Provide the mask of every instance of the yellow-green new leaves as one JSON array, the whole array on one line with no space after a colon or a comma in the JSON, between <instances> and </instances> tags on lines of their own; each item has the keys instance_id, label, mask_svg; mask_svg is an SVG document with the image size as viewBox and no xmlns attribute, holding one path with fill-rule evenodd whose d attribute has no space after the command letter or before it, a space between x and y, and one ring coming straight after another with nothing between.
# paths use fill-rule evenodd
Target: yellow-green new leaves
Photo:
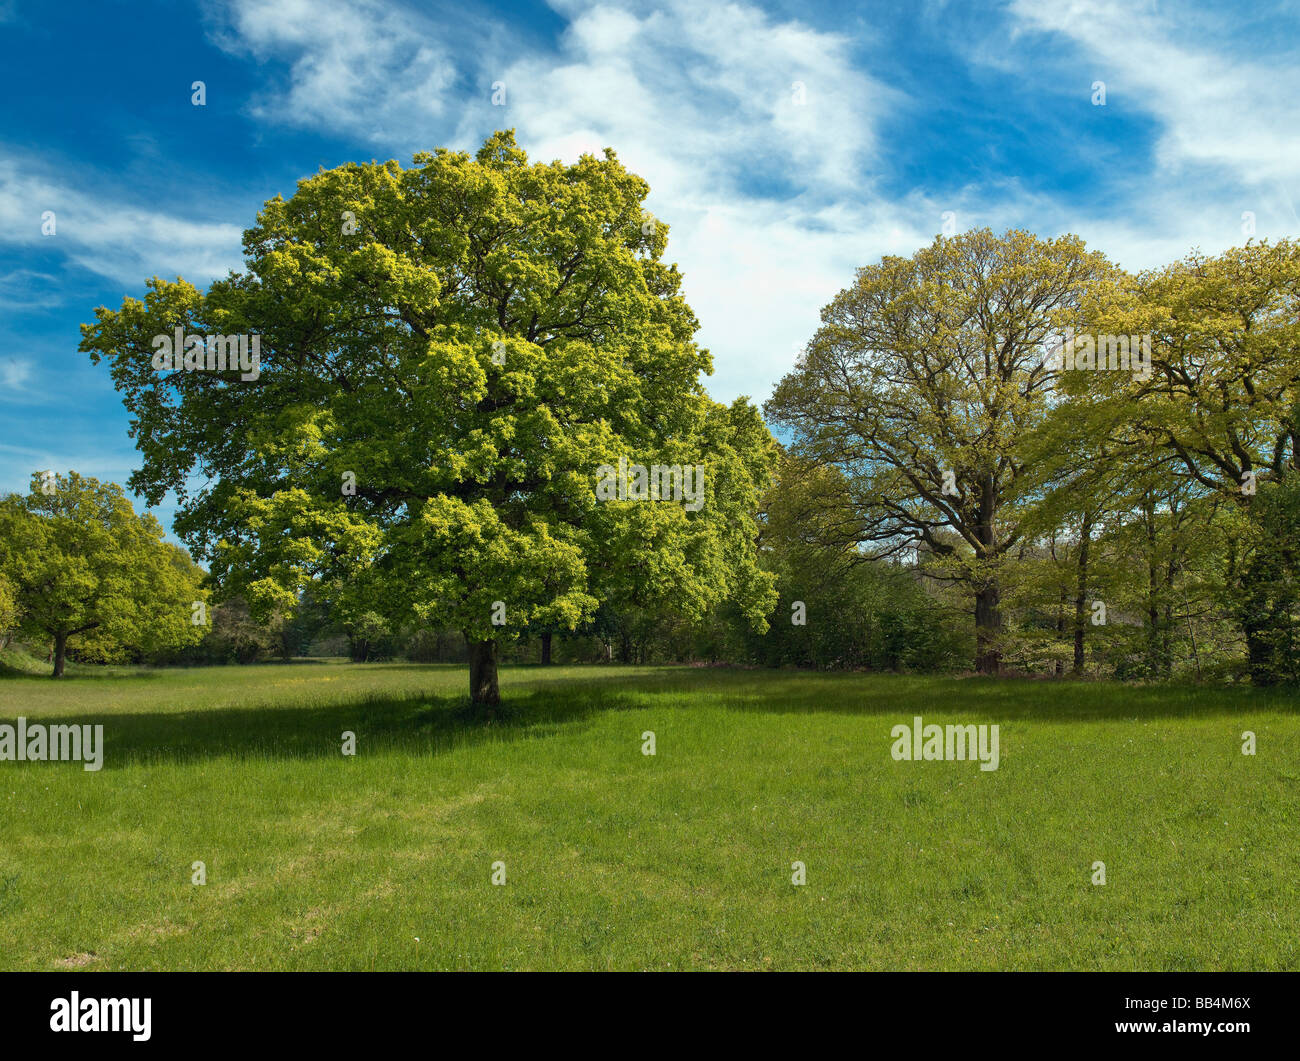
<instances>
[{"instance_id":1,"label":"yellow-green new leaves","mask_svg":"<svg viewBox=\"0 0 1300 1061\"><path fill-rule=\"evenodd\" d=\"M570 165L530 163L509 133L497 133L475 156L443 150L417 155L411 169L394 162L343 166L302 181L292 198L268 201L244 239L248 268L200 293L183 283L152 282L144 304L129 301L83 328L83 349L107 360L131 413L144 465L131 482L154 499L170 488L180 497L176 531L208 560L224 594L242 593L258 612L288 608L304 585L350 614L458 625L473 637L511 636L530 624L569 629L591 617L598 601L623 593L656 596L691 614L726 595L743 595L747 614L760 623L765 582L753 569L754 512L763 474L765 430L752 409L718 412L699 387L710 357L692 341L698 323L680 295L680 275L663 261L667 226L646 220L646 183L623 168L611 151ZM704 465L710 469L708 504L694 513L669 505L600 504L595 497L597 467L623 458ZM262 357L258 379L210 371L156 373L147 361L151 337L182 325L188 334L258 335Z\"/></svg>"},{"instance_id":2,"label":"yellow-green new leaves","mask_svg":"<svg viewBox=\"0 0 1300 1061\"><path fill-rule=\"evenodd\" d=\"M1107 331L1151 334L1153 371L1149 383L1129 385L1128 397L1136 397L1134 425L1155 443L1173 448L1197 483L1243 502L1255 493L1254 478L1275 479L1300 462L1300 245L1285 239L1276 244L1252 244L1209 258L1196 254L1163 269L1141 275L1129 288L1126 301L1099 320L1099 327Z\"/></svg>"},{"instance_id":3,"label":"yellow-green new leaves","mask_svg":"<svg viewBox=\"0 0 1300 1061\"><path fill-rule=\"evenodd\" d=\"M17 589L13 582L0 572L0 638L4 638L13 630L21 615L17 594Z\"/></svg>"},{"instance_id":4,"label":"yellow-green new leaves","mask_svg":"<svg viewBox=\"0 0 1300 1061\"><path fill-rule=\"evenodd\" d=\"M194 622L194 604L206 602L207 594L200 586L203 572L181 551L162 540L162 529L153 515L136 516L120 487L71 473L45 480L35 476L29 495L11 494L0 501L0 574L12 590L22 632L54 644L55 676L61 675L68 641L96 658L111 658L124 647L146 651L195 643L206 633L206 625Z\"/></svg>"},{"instance_id":5,"label":"yellow-green new leaves","mask_svg":"<svg viewBox=\"0 0 1300 1061\"><path fill-rule=\"evenodd\" d=\"M529 521L519 530L504 524L491 504L481 498L471 504L443 496L430 499L421 506L420 523L411 538L414 555L448 558L416 575L414 608L424 619L456 622L473 640L487 640L500 635L517 633L531 625L573 627L593 613L598 602L586 589L588 582L583 550L573 541L557 540L544 520Z\"/></svg>"},{"instance_id":6,"label":"yellow-green new leaves","mask_svg":"<svg viewBox=\"0 0 1300 1061\"><path fill-rule=\"evenodd\" d=\"M946 564L945 576L965 582L976 594L977 626L989 646L997 626L998 573L1006 552L1022 537L1021 522L1036 500L1036 468L1027 460L1026 442L1049 415L1052 375L1043 354L1056 330L1077 318L1079 304L1111 274L1103 257L1086 251L1075 236L1046 241L1016 230L997 238L987 229L937 241L909 259L890 257L859 271L855 282L822 311L822 325L795 370L781 381L767 407L770 416L795 430L794 454L811 462L836 465L845 472L858 516L849 541L874 555L895 554L918 547ZM996 651L981 652L981 669L997 669Z\"/></svg>"},{"instance_id":7,"label":"yellow-green new leaves","mask_svg":"<svg viewBox=\"0 0 1300 1061\"><path fill-rule=\"evenodd\" d=\"M953 549L939 529L953 530L973 554L990 559L1011 545L1026 469L1019 451L1022 441L1046 416L1052 376L1043 363L1045 347L1058 325L1073 318L1084 294L1107 274L1104 258L1086 253L1076 237L1045 241L1019 231L998 238L987 230L939 240L910 259L885 258L880 265L860 270L856 282L822 311L823 324L795 371L782 381L767 408L772 416L796 429L796 451L807 458L845 466L870 510L864 540L886 550L917 541L940 553Z\"/></svg>"}]
</instances>

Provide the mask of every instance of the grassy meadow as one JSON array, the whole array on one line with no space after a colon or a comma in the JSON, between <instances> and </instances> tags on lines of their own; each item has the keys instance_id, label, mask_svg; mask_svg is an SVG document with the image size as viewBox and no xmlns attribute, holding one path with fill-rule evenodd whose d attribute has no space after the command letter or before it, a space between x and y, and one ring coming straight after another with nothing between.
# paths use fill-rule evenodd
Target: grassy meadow
<instances>
[{"instance_id":1,"label":"grassy meadow","mask_svg":"<svg viewBox=\"0 0 1300 1061\"><path fill-rule=\"evenodd\" d=\"M468 716L462 666L304 662L185 670L78 670L60 682L14 673L0 680L0 721L103 723L107 750L102 771L86 773L78 763L0 763L0 969L445 969L1300 969L1300 715L1293 695L1240 688L1162 687L672 667L503 668L503 706L490 720ZM984 773L975 762L894 762L889 729L917 715L927 722L1000 724L1001 768ZM357 734L356 756L340 754L344 730ZM1258 754L1242 755L1242 731L1257 734ZM806 886L791 885L793 861L806 864ZM205 862L207 884L191 884L193 862ZM1093 862L1105 861L1107 884L1093 885ZM643 732L654 731L656 755L642 755ZM491 883L495 862L505 862L505 885Z\"/></svg>"}]
</instances>

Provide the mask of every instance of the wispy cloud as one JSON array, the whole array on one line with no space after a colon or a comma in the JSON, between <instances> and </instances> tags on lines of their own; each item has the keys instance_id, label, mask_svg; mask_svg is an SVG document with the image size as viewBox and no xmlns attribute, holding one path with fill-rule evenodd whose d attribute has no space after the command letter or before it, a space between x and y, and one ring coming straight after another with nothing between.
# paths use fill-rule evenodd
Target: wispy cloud
<instances>
[{"instance_id":1,"label":"wispy cloud","mask_svg":"<svg viewBox=\"0 0 1300 1061\"><path fill-rule=\"evenodd\" d=\"M1136 4L1129 0L1061 3L1057 0L1014 0L1009 10L1022 28L1069 39L1095 64L1100 76L1110 75L1108 105L1148 111L1160 121L1156 160L1163 169L1176 170L1199 164L1229 170L1247 182L1294 181L1300 170L1300 129L1294 121L1295 101L1300 91L1300 72L1293 50L1271 52L1258 27L1248 25L1245 9L1217 15L1185 4L1172 7Z\"/></svg>"},{"instance_id":2,"label":"wispy cloud","mask_svg":"<svg viewBox=\"0 0 1300 1061\"><path fill-rule=\"evenodd\" d=\"M849 187L862 191L862 172L877 153L876 121L897 101L897 93L852 65L848 38L770 15L746 4L704 5L674 0L641 17L602 5L566 5L572 19L558 54L525 55L484 73L507 86L507 106L490 108L486 95L468 112L461 128L517 123L541 154L564 157L610 145L660 193L671 197L726 192L764 180L776 183L775 194L840 192Z\"/></svg>"},{"instance_id":3,"label":"wispy cloud","mask_svg":"<svg viewBox=\"0 0 1300 1061\"><path fill-rule=\"evenodd\" d=\"M64 298L59 278L53 274L32 269L18 268L0 274L0 309L17 310L48 309L61 303Z\"/></svg>"},{"instance_id":4,"label":"wispy cloud","mask_svg":"<svg viewBox=\"0 0 1300 1061\"><path fill-rule=\"evenodd\" d=\"M0 492L25 492L30 487L31 474L49 469L64 475L70 470L106 481L125 482L134 466L135 454L129 449L120 449L116 452L95 454L0 443Z\"/></svg>"},{"instance_id":5,"label":"wispy cloud","mask_svg":"<svg viewBox=\"0 0 1300 1061\"><path fill-rule=\"evenodd\" d=\"M472 150L494 128L512 127L534 158L573 158L611 146L651 186L650 209L673 227L669 255L683 267L687 296L702 321L701 342L713 351L716 372L710 387L720 398L744 392L761 397L816 326L819 309L852 279L854 269L887 253L910 253L940 230L942 211L958 213L958 226L1028 227L1047 235L1072 230L1132 269L1162 264L1197 246L1213 251L1245 240L1244 213L1253 214L1259 236L1295 231L1300 132L1290 119L1300 73L1283 51L1260 46L1257 33L1188 5L1175 9L1114 1L1012 0L967 27L977 30L963 48L929 59L1027 76L1049 96L1068 91L1054 63L1044 62L1043 49L1068 56L1087 79L1069 82L1069 93L1085 92L1094 78L1108 81L1110 114L1140 116L1155 137L1148 158L1140 155L1124 178L1092 173L1081 187L1028 186L1014 172L973 173L967 187L930 187L923 167L918 181L903 190L885 180L900 153L917 146L883 141L882 128L901 113L922 118L926 105L924 78L912 80L912 99L868 68L866 56L899 44L855 27L851 36L754 2L551 0L566 26L557 38L525 38L464 9L428 11L373 0L233 0L217 39L230 52L278 60L288 65L279 87L274 82L254 102L258 119L411 152L444 143ZM1000 122L1013 128L1021 99L979 116L995 134ZM1128 134L1107 149L1145 152L1149 146ZM1064 108L1062 121L1100 118ZM504 86L505 106L494 106L493 87Z\"/></svg>"},{"instance_id":6,"label":"wispy cloud","mask_svg":"<svg viewBox=\"0 0 1300 1061\"><path fill-rule=\"evenodd\" d=\"M12 158L0 161L0 243L55 250L79 267L137 288L145 277L182 275L197 282L208 281L241 266L240 245L242 229L239 225L193 221L112 197L86 191L45 175L35 161ZM43 219L47 212L53 215L53 234L42 233Z\"/></svg>"},{"instance_id":7,"label":"wispy cloud","mask_svg":"<svg viewBox=\"0 0 1300 1061\"><path fill-rule=\"evenodd\" d=\"M448 91L456 77L455 66L436 23L416 12L372 0L235 0L228 9L228 25L217 29L213 37L225 50L237 53L248 50L258 59L275 58L290 63L285 92L263 91L250 105L253 117L286 125L325 128L375 143L405 143L448 111Z\"/></svg>"},{"instance_id":8,"label":"wispy cloud","mask_svg":"<svg viewBox=\"0 0 1300 1061\"><path fill-rule=\"evenodd\" d=\"M671 225L670 256L682 266L687 296L703 324L700 339L714 354L715 376L710 388L722 398L763 388L790 364L793 350L815 329L819 309L851 276L859 257L918 239L920 222L882 204L862 177L880 150L876 123L898 100L896 93L852 66L847 39L742 4L712 5L672 2L640 15L598 4L566 4L571 23L556 55L524 55L483 75L506 85L506 106L494 108L486 97L466 112L457 138L463 143L492 126L517 125L522 143L537 157L569 159L613 145L622 161L651 184L650 209Z\"/></svg>"},{"instance_id":9,"label":"wispy cloud","mask_svg":"<svg viewBox=\"0 0 1300 1061\"><path fill-rule=\"evenodd\" d=\"M32 374L32 367L29 362L10 358L0 358L0 397L14 391L21 391L26 389L26 385Z\"/></svg>"},{"instance_id":10,"label":"wispy cloud","mask_svg":"<svg viewBox=\"0 0 1300 1061\"><path fill-rule=\"evenodd\" d=\"M1129 269L1153 268L1182 257L1195 247L1211 254L1254 238L1293 236L1300 227L1294 201L1300 190L1300 135L1291 113L1300 82L1289 33L1279 48L1264 25L1251 20L1280 16L1266 9L1218 13L1187 3L1169 5L1115 0L1013 0L1004 11L1010 22L965 49L969 61L1029 80L1034 91L1074 99L1060 111L1088 137L1087 144L1104 146L1109 158L1099 158L1080 147L1073 156L1081 182L1068 194L1005 199L1002 206L1019 206L1025 225L1046 233L1073 231ZM1106 107L1086 106L1094 81L1106 83ZM1109 160L1121 152L1125 159L1118 173ZM982 198L992 205L993 197L986 188Z\"/></svg>"},{"instance_id":11,"label":"wispy cloud","mask_svg":"<svg viewBox=\"0 0 1300 1061\"><path fill-rule=\"evenodd\" d=\"M684 270L688 298L705 325L700 340L712 349L717 372L711 388L721 397L766 386L816 324L817 312L868 255L911 247L939 226L937 209L893 208L875 196L863 175L881 153L876 121L900 100L896 92L852 64L850 39L743 3L713 4L674 2L638 11L597 3L556 4L570 22L554 51L446 18L438 23L373 0L330 0L302 19L296 5L240 0L232 5L223 48L293 57L284 97L259 101L258 113L281 123L360 133L368 140L413 151L445 142L472 150L493 128L516 127L521 143L537 158L571 160L610 147L652 186L649 208L673 228L669 254ZM462 85L455 108L447 109L441 96L453 82ZM445 36L452 25L474 36L474 48ZM443 41L414 51L394 41ZM493 86L504 86L504 106L493 105ZM447 117L437 139L428 119Z\"/></svg>"}]
</instances>

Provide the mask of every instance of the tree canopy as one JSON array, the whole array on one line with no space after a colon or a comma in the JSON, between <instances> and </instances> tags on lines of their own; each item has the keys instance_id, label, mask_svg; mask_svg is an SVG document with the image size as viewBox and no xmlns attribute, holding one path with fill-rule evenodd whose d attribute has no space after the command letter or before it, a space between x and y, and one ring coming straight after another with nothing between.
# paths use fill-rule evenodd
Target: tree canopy
<instances>
[{"instance_id":1,"label":"tree canopy","mask_svg":"<svg viewBox=\"0 0 1300 1061\"><path fill-rule=\"evenodd\" d=\"M151 649L196 643L204 634L203 624L194 622L194 603L207 600L201 585L202 573L183 551L163 540L163 528L151 514L136 515L119 485L71 473L66 476L34 476L28 495L11 494L0 500L0 581L9 587L19 630L53 644L53 677L63 676L69 640L76 639L83 650L103 654L121 646Z\"/></svg>"},{"instance_id":2,"label":"tree canopy","mask_svg":"<svg viewBox=\"0 0 1300 1061\"><path fill-rule=\"evenodd\" d=\"M241 594L256 612L291 608L306 585L347 613L455 624L471 642L471 697L496 702L496 641L530 628L575 628L612 594L637 595L689 612L731 599L759 626L772 599L771 578L755 565L753 513L774 459L765 426L745 401L724 409L708 399L699 383L711 360L693 339L698 323L682 297L680 273L663 261L668 229L642 207L649 187L608 152L570 164L529 162L511 133L496 133L474 156L444 149L416 155L410 169L395 162L345 165L302 180L292 198L269 200L243 238L247 269L201 291L183 280L151 279L143 300L129 298L83 327L82 347L96 362L107 357L143 461L129 482L153 502L173 490L179 499L175 530L209 566L221 594ZM597 470L621 460L648 466L704 466L704 505L597 499ZM215 336L257 336L257 372L195 364L193 371L156 368L158 339L179 333L198 350Z\"/></svg>"},{"instance_id":3,"label":"tree canopy","mask_svg":"<svg viewBox=\"0 0 1300 1061\"><path fill-rule=\"evenodd\" d=\"M859 270L855 281L822 311L822 325L793 371L780 382L766 408L773 420L794 430L793 452L805 459L844 470L857 516L851 541L878 558L921 548L942 572L973 592L980 671L998 670L1000 567L1024 534L1023 521L1040 497L1037 465L1026 457L1029 441L1049 416L1055 373L1043 355L1053 335L1075 320L1092 289L1111 277L1110 264L1071 235L1048 241L1016 230L1000 238L985 229L935 241L909 259L891 256Z\"/></svg>"}]
</instances>

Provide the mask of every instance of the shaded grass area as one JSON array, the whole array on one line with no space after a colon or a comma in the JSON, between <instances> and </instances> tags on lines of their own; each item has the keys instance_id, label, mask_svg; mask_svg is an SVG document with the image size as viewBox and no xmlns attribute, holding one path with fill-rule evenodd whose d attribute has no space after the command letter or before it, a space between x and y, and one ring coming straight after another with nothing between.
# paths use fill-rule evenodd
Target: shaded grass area
<instances>
[{"instance_id":1,"label":"shaded grass area","mask_svg":"<svg viewBox=\"0 0 1300 1061\"><path fill-rule=\"evenodd\" d=\"M1290 696L1259 691L681 668L505 668L505 706L488 719L465 711L465 669L455 666L299 664L0 681L0 717L104 723L105 769L93 774L72 763L0 763L0 968L300 969L1300 968L1300 717ZM918 714L930 721L1000 724L1002 765L992 773L971 762L894 762L889 728ZM340 754L343 731L357 734L357 756ZM1243 730L1257 734L1258 754L1241 755ZM806 864L807 886L791 886L792 862ZM1106 886L1092 885L1094 861L1106 862ZM192 885L193 862L205 862L207 885ZM642 755L644 732L654 731L658 754ZM506 885L490 883L496 862L505 863Z\"/></svg>"},{"instance_id":2,"label":"shaded grass area","mask_svg":"<svg viewBox=\"0 0 1300 1061\"><path fill-rule=\"evenodd\" d=\"M0 679L23 677L38 677L51 678L53 666L51 661L47 661L44 654L34 654L30 648L15 641L6 646L0 647ZM70 676L78 675L94 677L121 676L136 672L136 668L122 667L104 667L67 660L65 673Z\"/></svg>"}]
</instances>

